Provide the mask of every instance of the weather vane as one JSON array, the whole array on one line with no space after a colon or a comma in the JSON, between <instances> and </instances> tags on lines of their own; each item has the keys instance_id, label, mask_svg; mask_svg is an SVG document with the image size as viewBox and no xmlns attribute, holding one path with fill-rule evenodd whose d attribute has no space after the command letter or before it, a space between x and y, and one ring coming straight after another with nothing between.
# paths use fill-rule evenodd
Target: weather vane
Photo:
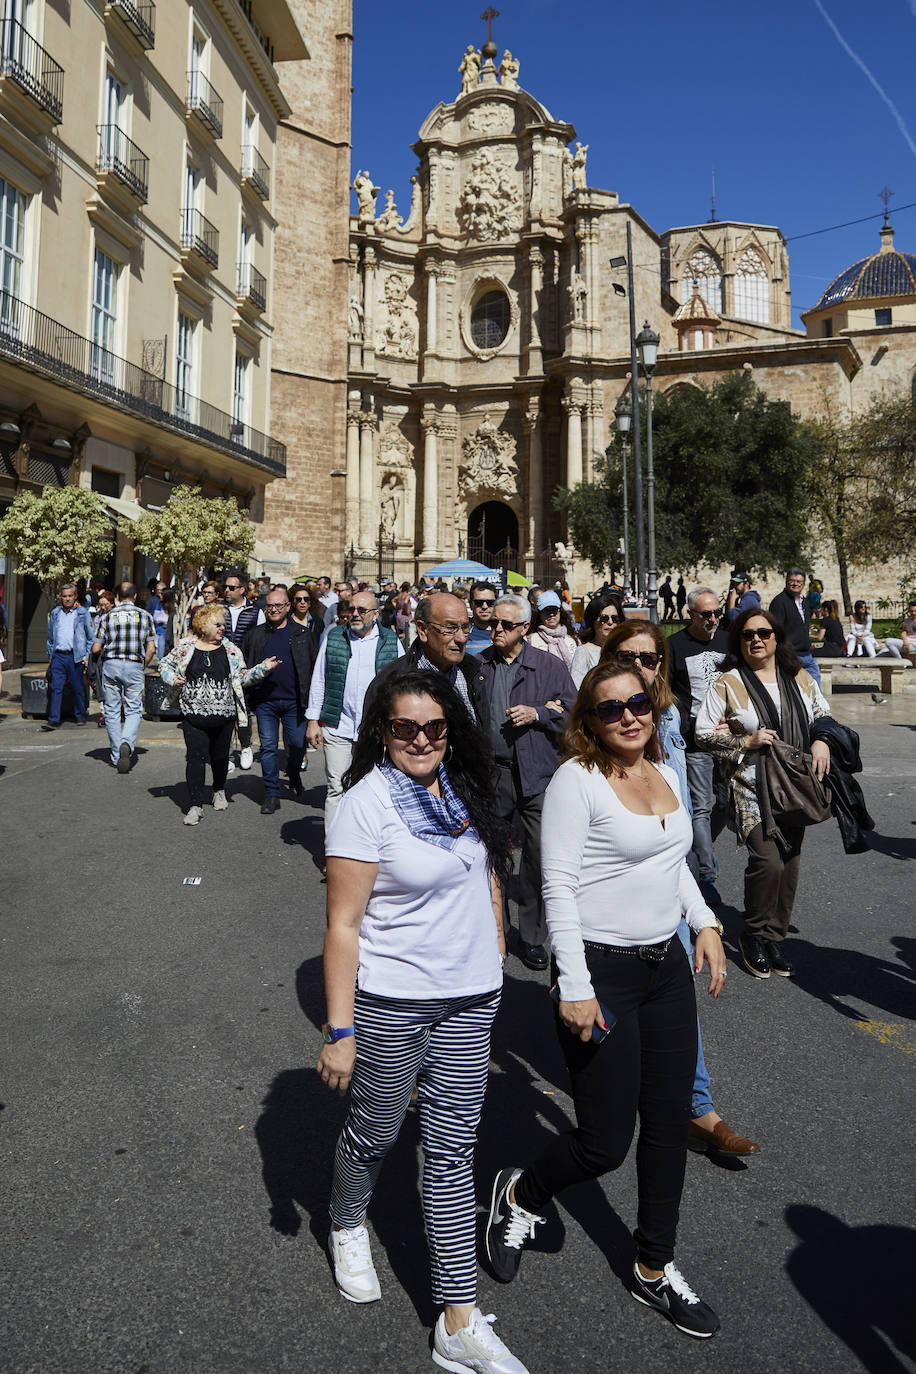
<instances>
[{"instance_id":1,"label":"weather vane","mask_svg":"<svg viewBox=\"0 0 916 1374\"><path fill-rule=\"evenodd\" d=\"M885 224L889 223L889 200L896 194L886 186L878 194L878 198L882 200L884 204Z\"/></svg>"}]
</instances>

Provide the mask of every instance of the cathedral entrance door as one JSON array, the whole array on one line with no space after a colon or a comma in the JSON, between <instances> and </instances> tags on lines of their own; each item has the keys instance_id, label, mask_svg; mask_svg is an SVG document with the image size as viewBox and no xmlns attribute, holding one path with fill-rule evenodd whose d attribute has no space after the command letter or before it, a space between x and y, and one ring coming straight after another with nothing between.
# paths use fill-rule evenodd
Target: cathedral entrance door
<instances>
[{"instance_id":1,"label":"cathedral entrance door","mask_svg":"<svg viewBox=\"0 0 916 1374\"><path fill-rule=\"evenodd\" d=\"M468 521L468 543L467 556L492 568L501 567L506 570L519 571L519 529L518 518L509 506L499 501L488 501L479 505L470 513Z\"/></svg>"}]
</instances>

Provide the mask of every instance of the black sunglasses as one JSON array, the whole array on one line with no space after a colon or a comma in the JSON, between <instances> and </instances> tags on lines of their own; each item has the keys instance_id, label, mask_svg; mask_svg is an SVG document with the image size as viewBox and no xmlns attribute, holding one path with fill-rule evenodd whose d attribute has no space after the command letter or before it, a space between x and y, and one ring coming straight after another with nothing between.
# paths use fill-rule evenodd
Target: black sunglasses
<instances>
[{"instance_id":1,"label":"black sunglasses","mask_svg":"<svg viewBox=\"0 0 916 1374\"><path fill-rule=\"evenodd\" d=\"M652 703L647 693L637 693L624 702L618 699L611 699L600 702L593 708L593 712L603 724L615 724L621 720L625 711L629 710L633 716L642 718L652 713Z\"/></svg>"},{"instance_id":2,"label":"black sunglasses","mask_svg":"<svg viewBox=\"0 0 916 1374\"><path fill-rule=\"evenodd\" d=\"M440 741L446 736L448 726L445 718L436 718L429 721L424 724L420 724L408 718L393 718L388 721L388 728L393 737L402 742L413 742L421 732L425 734L429 743L434 744Z\"/></svg>"},{"instance_id":3,"label":"black sunglasses","mask_svg":"<svg viewBox=\"0 0 916 1374\"><path fill-rule=\"evenodd\" d=\"M508 632L516 628L520 625L527 625L529 622L518 622L494 617L491 623L491 629L501 628L505 631Z\"/></svg>"},{"instance_id":4,"label":"black sunglasses","mask_svg":"<svg viewBox=\"0 0 916 1374\"><path fill-rule=\"evenodd\" d=\"M697 613L704 619L719 619L722 617L723 613L722 609L716 609L718 610L700 611Z\"/></svg>"},{"instance_id":5,"label":"black sunglasses","mask_svg":"<svg viewBox=\"0 0 916 1374\"><path fill-rule=\"evenodd\" d=\"M655 668L661 662L661 655L653 651L636 651L624 649L618 649L615 656L617 661L624 666L633 666L637 661L650 670Z\"/></svg>"},{"instance_id":6,"label":"black sunglasses","mask_svg":"<svg viewBox=\"0 0 916 1374\"><path fill-rule=\"evenodd\" d=\"M759 638L763 641L767 641L773 636L774 632L772 627L760 629L743 629L741 632L741 638L746 642L751 643L755 638Z\"/></svg>"},{"instance_id":7,"label":"black sunglasses","mask_svg":"<svg viewBox=\"0 0 916 1374\"><path fill-rule=\"evenodd\" d=\"M493 599L476 599L472 601L472 605L476 607L491 607L495 606L495 598Z\"/></svg>"},{"instance_id":8,"label":"black sunglasses","mask_svg":"<svg viewBox=\"0 0 916 1374\"><path fill-rule=\"evenodd\" d=\"M609 616L605 615L599 615L597 619L600 624L607 626L624 623L624 618L618 615L613 615Z\"/></svg>"}]
</instances>

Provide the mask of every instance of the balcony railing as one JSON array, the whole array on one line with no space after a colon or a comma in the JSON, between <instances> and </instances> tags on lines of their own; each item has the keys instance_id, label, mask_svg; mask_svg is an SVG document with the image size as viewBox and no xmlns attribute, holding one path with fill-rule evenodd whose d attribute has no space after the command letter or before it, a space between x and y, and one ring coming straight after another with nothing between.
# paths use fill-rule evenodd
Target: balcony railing
<instances>
[{"instance_id":1,"label":"balcony railing","mask_svg":"<svg viewBox=\"0 0 916 1374\"><path fill-rule=\"evenodd\" d=\"M0 21L0 75L8 77L24 91L59 125L63 117L63 70L16 19L4 18Z\"/></svg>"},{"instance_id":2,"label":"balcony railing","mask_svg":"<svg viewBox=\"0 0 916 1374\"><path fill-rule=\"evenodd\" d=\"M219 245L219 233L215 226L205 218L199 210L185 207L181 212L181 240L182 248L194 251L207 263L214 268L218 267Z\"/></svg>"},{"instance_id":3,"label":"balcony railing","mask_svg":"<svg viewBox=\"0 0 916 1374\"><path fill-rule=\"evenodd\" d=\"M247 182L263 200L268 200L270 196L270 167L253 145L245 145L242 149L242 158L241 175L243 183Z\"/></svg>"},{"instance_id":4,"label":"balcony railing","mask_svg":"<svg viewBox=\"0 0 916 1374\"><path fill-rule=\"evenodd\" d=\"M266 278L249 262L238 264L238 284L237 295L239 299L249 301L260 311L264 311L266 307Z\"/></svg>"},{"instance_id":5,"label":"balcony railing","mask_svg":"<svg viewBox=\"0 0 916 1374\"><path fill-rule=\"evenodd\" d=\"M223 100L200 71L189 71L187 75L188 85L187 106L188 112L193 112L217 139L222 136L223 124Z\"/></svg>"},{"instance_id":6,"label":"balcony railing","mask_svg":"<svg viewBox=\"0 0 916 1374\"><path fill-rule=\"evenodd\" d=\"M110 0L112 10L118 13L124 23L146 51L152 49L155 44L155 26L156 6L153 0Z\"/></svg>"},{"instance_id":7,"label":"balcony railing","mask_svg":"<svg viewBox=\"0 0 916 1374\"><path fill-rule=\"evenodd\" d=\"M21 302L8 292L0 292L0 356L56 380L61 384L128 411L150 421L246 459L277 476L286 476L286 450L283 444L246 425L239 425L232 415L176 389L157 376L142 369Z\"/></svg>"},{"instance_id":8,"label":"balcony railing","mask_svg":"<svg viewBox=\"0 0 916 1374\"><path fill-rule=\"evenodd\" d=\"M146 203L148 195L149 159L126 135L117 125L98 125L99 147L97 170L101 173L111 173L142 203Z\"/></svg>"}]
</instances>

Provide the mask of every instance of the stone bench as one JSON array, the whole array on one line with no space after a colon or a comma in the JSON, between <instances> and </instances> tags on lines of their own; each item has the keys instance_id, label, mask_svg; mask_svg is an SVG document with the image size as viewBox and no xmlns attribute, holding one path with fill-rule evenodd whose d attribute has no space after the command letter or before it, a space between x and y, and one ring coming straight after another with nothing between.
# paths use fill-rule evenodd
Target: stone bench
<instances>
[{"instance_id":1,"label":"stone bench","mask_svg":"<svg viewBox=\"0 0 916 1374\"><path fill-rule=\"evenodd\" d=\"M850 673L855 677L864 672L880 672L880 688L882 692L890 694L903 685L903 674L910 671L913 665L907 658L898 659L891 657L853 658L848 657L826 658L817 657L817 661L821 673L823 694L828 697L832 692L834 673L843 672Z\"/></svg>"}]
</instances>

